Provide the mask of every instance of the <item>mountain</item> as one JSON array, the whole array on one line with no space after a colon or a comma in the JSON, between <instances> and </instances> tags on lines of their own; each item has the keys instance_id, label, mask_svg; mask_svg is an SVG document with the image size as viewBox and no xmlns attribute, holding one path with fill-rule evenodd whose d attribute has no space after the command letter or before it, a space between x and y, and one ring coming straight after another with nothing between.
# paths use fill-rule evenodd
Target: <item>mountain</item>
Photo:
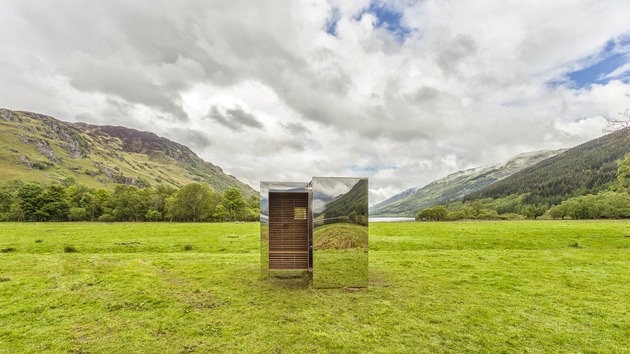
<instances>
[{"instance_id":1,"label":"mountain","mask_svg":"<svg viewBox=\"0 0 630 354\"><path fill-rule=\"evenodd\" d=\"M360 179L348 192L336 197L326 204L326 206L323 212L325 218L330 218L348 216L350 213L355 212L355 214L364 215L367 213L367 207L368 201L366 200L368 193L368 179ZM317 199L322 199L319 195Z\"/></svg>"},{"instance_id":2,"label":"mountain","mask_svg":"<svg viewBox=\"0 0 630 354\"><path fill-rule=\"evenodd\" d=\"M594 193L608 188L616 183L617 165L616 161L622 158L626 153L630 152L630 128L626 128L589 141L568 150L563 153L542 161L489 186L466 196L464 200L470 200L484 198L499 198L508 196L525 194L523 202L527 204L558 204L562 201L572 197Z\"/></svg>"},{"instance_id":3,"label":"mountain","mask_svg":"<svg viewBox=\"0 0 630 354\"><path fill-rule=\"evenodd\" d=\"M516 156L504 164L477 167L451 174L441 179L432 182L421 188L414 188L408 189L386 200L371 207L369 216L398 216L413 217L421 210L434 205L447 203L461 198L470 193L481 189L507 177L523 169L554 156L566 150L547 150L525 153Z\"/></svg>"},{"instance_id":4,"label":"mountain","mask_svg":"<svg viewBox=\"0 0 630 354\"><path fill-rule=\"evenodd\" d=\"M118 184L136 185L141 188L158 185L167 185L177 187L194 182L206 182L218 191L223 191L230 187L237 187L245 197L256 193L253 189L232 176L225 174L221 168L201 159L187 147L151 133L117 126L101 126L82 123L68 123L37 113L0 109L0 183L15 180L39 182L44 183L73 180L79 183L94 187L112 188Z\"/></svg>"}]
</instances>

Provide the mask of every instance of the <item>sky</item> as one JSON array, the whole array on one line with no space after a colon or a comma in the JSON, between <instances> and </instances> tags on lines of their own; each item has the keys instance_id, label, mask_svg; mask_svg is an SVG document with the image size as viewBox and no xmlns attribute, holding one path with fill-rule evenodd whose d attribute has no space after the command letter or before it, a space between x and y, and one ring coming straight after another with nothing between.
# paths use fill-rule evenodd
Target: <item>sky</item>
<instances>
[{"instance_id":1,"label":"sky","mask_svg":"<svg viewBox=\"0 0 630 354\"><path fill-rule=\"evenodd\" d=\"M357 176L370 178L370 205L406 189L420 186L459 170L506 161L522 152L570 147L602 135L608 119L630 107L630 1L572 0L536 1L357 1L229 1L2 0L0 8L0 107L46 114L65 121L115 125L150 131L190 147L195 153L257 189L260 181L309 181L312 176Z\"/></svg>"}]
</instances>

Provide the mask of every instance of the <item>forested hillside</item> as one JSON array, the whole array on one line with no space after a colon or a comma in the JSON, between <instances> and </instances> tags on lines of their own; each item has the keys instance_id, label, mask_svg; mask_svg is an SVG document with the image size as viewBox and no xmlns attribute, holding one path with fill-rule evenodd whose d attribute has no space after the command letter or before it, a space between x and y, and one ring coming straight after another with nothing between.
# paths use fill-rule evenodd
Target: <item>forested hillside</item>
<instances>
[{"instance_id":1,"label":"forested hillside","mask_svg":"<svg viewBox=\"0 0 630 354\"><path fill-rule=\"evenodd\" d=\"M322 214L315 214L316 218L323 214L323 219L329 219L337 217L348 217L350 222L365 225L367 224L367 202L366 198L368 189L368 179L360 179L352 188L352 189L340 197L327 204Z\"/></svg>"},{"instance_id":2,"label":"forested hillside","mask_svg":"<svg viewBox=\"0 0 630 354\"><path fill-rule=\"evenodd\" d=\"M524 201L528 194L516 194L499 198L488 198L453 202L446 205L439 205L421 210L416 216L417 220L435 221L469 219L513 219L530 218L535 219L542 216L555 219L609 219L630 218L630 153L627 153L624 158L617 161L616 181L612 183L608 189L600 191L596 194L586 194L564 200L557 205L540 204L526 204Z\"/></svg>"},{"instance_id":3,"label":"forested hillside","mask_svg":"<svg viewBox=\"0 0 630 354\"><path fill-rule=\"evenodd\" d=\"M618 166L616 161L622 159L626 153L630 151L630 142L627 137L629 128L625 128L577 146L563 153L540 162L476 192L470 194L465 197L464 201L487 198L500 198L512 195L523 195L523 204L540 204L555 205L569 198L605 190L616 183Z\"/></svg>"},{"instance_id":4,"label":"forested hillside","mask_svg":"<svg viewBox=\"0 0 630 354\"><path fill-rule=\"evenodd\" d=\"M458 201L421 210L415 217L419 220L500 219L537 218L542 216L555 219L607 219L630 218L630 141L630 127L597 139L593 140L569 150L562 154L539 163L492 185L478 193L474 193Z\"/></svg>"},{"instance_id":5,"label":"forested hillside","mask_svg":"<svg viewBox=\"0 0 630 354\"><path fill-rule=\"evenodd\" d=\"M415 188L404 191L387 200L370 207L371 216L403 216L414 217L419 210L439 204L448 203L487 186L497 181L507 177L527 167L565 151L566 150L546 150L519 154L505 163L475 168L457 172L435 181L421 188Z\"/></svg>"}]
</instances>

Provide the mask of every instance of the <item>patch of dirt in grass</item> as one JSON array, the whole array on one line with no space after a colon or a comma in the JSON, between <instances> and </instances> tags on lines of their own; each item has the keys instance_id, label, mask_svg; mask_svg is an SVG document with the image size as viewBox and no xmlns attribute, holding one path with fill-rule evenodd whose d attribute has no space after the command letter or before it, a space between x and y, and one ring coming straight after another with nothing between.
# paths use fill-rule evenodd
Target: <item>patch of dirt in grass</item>
<instances>
[{"instance_id":1,"label":"patch of dirt in grass","mask_svg":"<svg viewBox=\"0 0 630 354\"><path fill-rule=\"evenodd\" d=\"M216 300L210 291L196 289L192 293L180 294L185 296L185 303L190 306L196 309L204 310L208 310L216 308L224 304L222 301Z\"/></svg>"}]
</instances>

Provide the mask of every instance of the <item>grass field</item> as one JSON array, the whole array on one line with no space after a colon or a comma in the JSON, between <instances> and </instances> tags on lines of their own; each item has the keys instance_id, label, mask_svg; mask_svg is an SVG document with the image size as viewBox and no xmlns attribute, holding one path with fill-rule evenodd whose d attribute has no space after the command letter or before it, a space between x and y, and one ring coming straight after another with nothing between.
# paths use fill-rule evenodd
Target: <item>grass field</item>
<instances>
[{"instance_id":1,"label":"grass field","mask_svg":"<svg viewBox=\"0 0 630 354\"><path fill-rule=\"evenodd\" d=\"M123 352L416 352L630 352L630 223L626 221L508 221L504 222L378 223L370 224L370 287L364 290L312 289L301 279L261 279L259 265L259 224L196 224L0 223L0 352Z\"/></svg>"}]
</instances>

